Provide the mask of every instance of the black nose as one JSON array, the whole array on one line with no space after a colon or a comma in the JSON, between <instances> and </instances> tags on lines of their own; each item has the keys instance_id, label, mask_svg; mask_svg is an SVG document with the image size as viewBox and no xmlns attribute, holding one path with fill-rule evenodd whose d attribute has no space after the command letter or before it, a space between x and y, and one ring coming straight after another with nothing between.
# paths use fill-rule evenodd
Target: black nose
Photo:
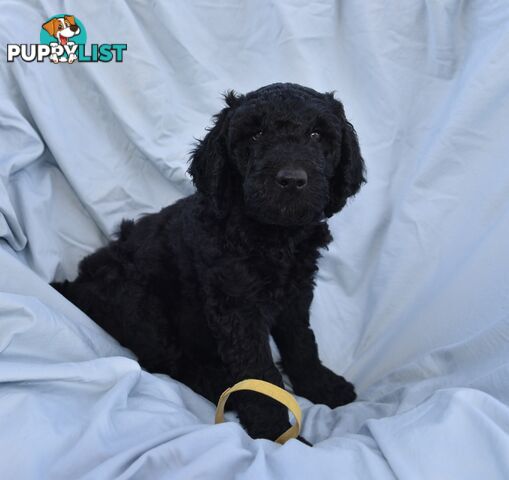
<instances>
[{"instance_id":1,"label":"black nose","mask_svg":"<svg viewBox=\"0 0 509 480\"><path fill-rule=\"evenodd\" d=\"M70 28L72 32L76 32L77 31L79 27L76 25L70 25Z\"/></svg>"},{"instance_id":2,"label":"black nose","mask_svg":"<svg viewBox=\"0 0 509 480\"><path fill-rule=\"evenodd\" d=\"M289 189L293 188L302 189L306 186L308 179L307 173L302 169L283 169L278 172L276 176L276 180L280 187L285 189Z\"/></svg>"}]
</instances>

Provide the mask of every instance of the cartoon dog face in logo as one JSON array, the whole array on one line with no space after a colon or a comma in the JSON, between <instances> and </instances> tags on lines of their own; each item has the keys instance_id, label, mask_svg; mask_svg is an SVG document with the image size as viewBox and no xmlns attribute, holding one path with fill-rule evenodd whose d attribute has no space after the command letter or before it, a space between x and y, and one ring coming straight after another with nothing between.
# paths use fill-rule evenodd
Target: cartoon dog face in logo
<instances>
[{"instance_id":1,"label":"cartoon dog face in logo","mask_svg":"<svg viewBox=\"0 0 509 480\"><path fill-rule=\"evenodd\" d=\"M76 24L74 16L70 15L67 15L60 18L54 18L41 25L49 34L57 39L59 44L64 46L67 45L74 45L74 43L69 40L80 33L80 28ZM74 54L70 54L68 60L64 57L58 57L53 55L49 58L55 63L68 61L68 63L73 63L78 57Z\"/></svg>"}]
</instances>

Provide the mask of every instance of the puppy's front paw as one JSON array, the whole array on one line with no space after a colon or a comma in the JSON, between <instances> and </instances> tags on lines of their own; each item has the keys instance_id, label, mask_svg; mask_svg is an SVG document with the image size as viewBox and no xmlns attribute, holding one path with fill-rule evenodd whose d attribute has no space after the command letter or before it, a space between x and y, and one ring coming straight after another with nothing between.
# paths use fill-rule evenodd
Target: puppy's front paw
<instances>
[{"instance_id":1,"label":"puppy's front paw","mask_svg":"<svg viewBox=\"0 0 509 480\"><path fill-rule=\"evenodd\" d=\"M249 392L237 392L235 400L235 408L239 416L239 420L248 433L253 438L265 438L273 441L290 428L290 424L286 407L270 398L261 396L260 394Z\"/></svg>"},{"instance_id":2,"label":"puppy's front paw","mask_svg":"<svg viewBox=\"0 0 509 480\"><path fill-rule=\"evenodd\" d=\"M291 424L287 421L280 421L275 423L260 421L246 428L247 431L251 438L256 439L262 438L274 441L282 434L290 428Z\"/></svg>"},{"instance_id":3,"label":"puppy's front paw","mask_svg":"<svg viewBox=\"0 0 509 480\"><path fill-rule=\"evenodd\" d=\"M353 402L356 398L355 390L353 385L341 376L337 375L326 367L321 366L320 369L294 385L295 394L306 397L315 404L324 404L332 408L344 405Z\"/></svg>"}]
</instances>

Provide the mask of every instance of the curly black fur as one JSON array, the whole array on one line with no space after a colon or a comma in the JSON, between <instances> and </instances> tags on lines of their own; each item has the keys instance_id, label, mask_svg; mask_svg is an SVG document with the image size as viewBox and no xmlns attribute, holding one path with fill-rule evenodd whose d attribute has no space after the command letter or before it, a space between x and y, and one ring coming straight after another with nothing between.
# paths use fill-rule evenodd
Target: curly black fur
<instances>
[{"instance_id":1,"label":"curly black fur","mask_svg":"<svg viewBox=\"0 0 509 480\"><path fill-rule=\"evenodd\" d=\"M272 359L268 335L273 336L282 356L282 367L291 380L295 393L334 408L355 400L353 385L320 364L314 335L309 325L309 314L319 253L332 239L325 220L344 206L348 197L356 193L364 181L364 166L354 128L346 119L342 105L329 93L323 94L295 84L273 84L244 95L226 94L226 106L215 118L215 124L193 152L189 171L197 189L196 193L136 222L123 221L117 238L80 262L78 279L53 285L106 330L137 355L142 366L151 372L163 372L184 383L213 402L217 401L223 390L242 379L259 378L283 387L282 378ZM274 439L290 425L286 408L256 393L242 392L232 396L230 403L251 436Z\"/></svg>"}]
</instances>

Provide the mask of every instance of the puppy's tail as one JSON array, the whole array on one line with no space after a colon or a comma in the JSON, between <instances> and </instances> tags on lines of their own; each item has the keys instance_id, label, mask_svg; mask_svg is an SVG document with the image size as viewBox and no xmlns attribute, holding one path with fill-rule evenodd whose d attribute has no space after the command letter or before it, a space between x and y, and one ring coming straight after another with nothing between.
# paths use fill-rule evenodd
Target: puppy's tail
<instances>
[{"instance_id":1,"label":"puppy's tail","mask_svg":"<svg viewBox=\"0 0 509 480\"><path fill-rule=\"evenodd\" d=\"M120 225L119 229L116 235L116 238L121 241L123 241L127 240L133 230L135 223L133 220L123 220Z\"/></svg>"}]
</instances>

